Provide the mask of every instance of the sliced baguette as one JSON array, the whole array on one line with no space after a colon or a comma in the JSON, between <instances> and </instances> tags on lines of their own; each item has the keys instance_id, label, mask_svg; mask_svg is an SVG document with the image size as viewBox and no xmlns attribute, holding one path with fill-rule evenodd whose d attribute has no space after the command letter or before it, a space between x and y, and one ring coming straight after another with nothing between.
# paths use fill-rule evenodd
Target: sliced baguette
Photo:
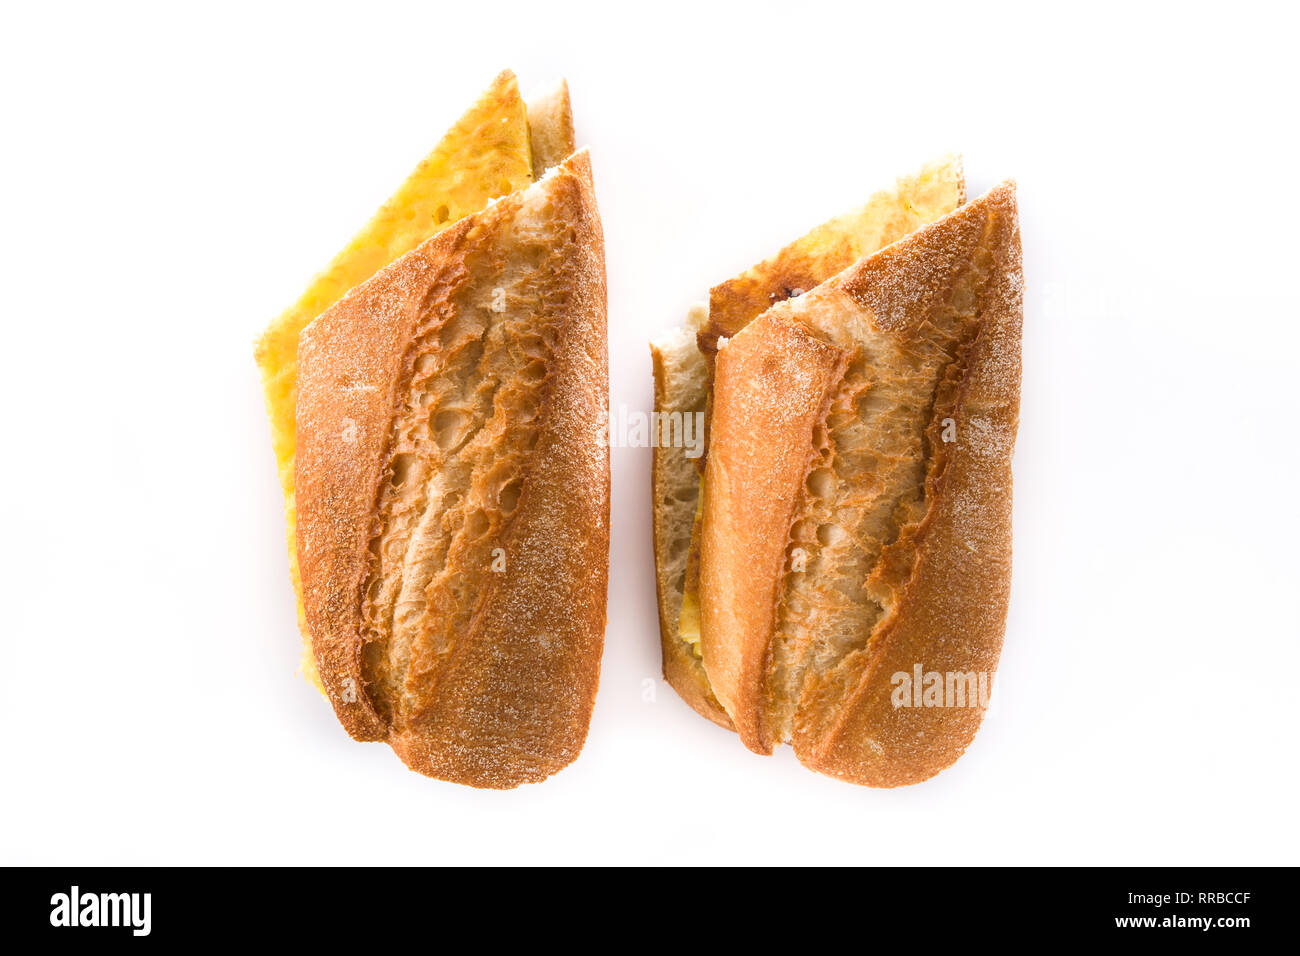
<instances>
[{"instance_id":1,"label":"sliced baguette","mask_svg":"<svg viewBox=\"0 0 1300 956\"><path fill-rule=\"evenodd\" d=\"M298 551L308 625L320 676L341 723L358 740L386 740L410 767L430 776L480 787L505 788L543 779L575 759L585 739L597 685L605 619L609 516L608 448L602 437L608 398L603 241L586 152L576 153L529 189L511 194L424 243L352 291L308 326L300 336L297 418Z\"/></svg>"},{"instance_id":2,"label":"sliced baguette","mask_svg":"<svg viewBox=\"0 0 1300 956\"><path fill-rule=\"evenodd\" d=\"M762 754L787 741L812 769L863 785L894 786L922 781L954 762L972 740L984 713L981 706L894 706L895 674L993 674L1000 653L1010 582L1011 461L1018 417L1023 282L1014 185L1007 183L796 298L776 305L742 331L718 354L703 518L701 576L704 670L747 747ZM843 359L836 366L811 343ZM804 343L792 359L791 342Z\"/></svg>"},{"instance_id":3,"label":"sliced baguette","mask_svg":"<svg viewBox=\"0 0 1300 956\"><path fill-rule=\"evenodd\" d=\"M734 335L769 306L811 288L864 256L957 208L966 196L960 156L949 155L927 164L916 173L899 179L892 188L874 194L860 207L820 225L774 255L711 290L708 307L687 325L696 332L696 349L685 340L681 330L668 333L651 343L656 389L656 412L702 409L709 418L712 364L721 340ZM729 729L732 723L709 688L702 667L699 614L700 519L698 506L705 457L687 460L681 448L655 446L653 463L655 556L664 677L695 711Z\"/></svg>"}]
</instances>

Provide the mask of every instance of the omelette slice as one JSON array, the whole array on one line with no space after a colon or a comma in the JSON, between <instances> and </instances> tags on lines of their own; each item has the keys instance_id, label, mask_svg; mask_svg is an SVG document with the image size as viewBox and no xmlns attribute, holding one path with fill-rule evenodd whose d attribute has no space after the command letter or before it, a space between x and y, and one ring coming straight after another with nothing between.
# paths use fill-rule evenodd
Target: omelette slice
<instances>
[{"instance_id":1,"label":"omelette slice","mask_svg":"<svg viewBox=\"0 0 1300 956\"><path fill-rule=\"evenodd\" d=\"M466 216L482 210L489 201L528 186L533 180L527 112L513 73L504 70L445 135L376 214L315 279L295 304L272 322L256 344L255 357L261 371L276 460L285 500L290 570L305 647L302 671L320 688L305 621L295 541L296 514L294 490L295 418L298 337L303 328L351 289L426 240Z\"/></svg>"}]
</instances>

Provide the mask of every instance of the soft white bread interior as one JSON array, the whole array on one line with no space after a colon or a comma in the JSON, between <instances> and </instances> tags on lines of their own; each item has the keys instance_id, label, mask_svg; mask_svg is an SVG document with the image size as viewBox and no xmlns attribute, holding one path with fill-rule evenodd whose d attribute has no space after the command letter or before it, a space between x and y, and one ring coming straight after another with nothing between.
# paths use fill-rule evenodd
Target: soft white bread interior
<instances>
[{"instance_id":1,"label":"soft white bread interior","mask_svg":"<svg viewBox=\"0 0 1300 956\"><path fill-rule=\"evenodd\" d=\"M718 354L704 498L700 580L704 665L710 684L748 747L762 754L787 741L808 767L859 784L890 786L919 782L953 763L970 743L984 714L979 705L898 706L897 674L993 675L1000 652L1011 577L1011 464L1019 407L1022 271L1014 185L1007 184L867 258L809 292L776 305L737 334Z\"/></svg>"},{"instance_id":2,"label":"soft white bread interior","mask_svg":"<svg viewBox=\"0 0 1300 956\"><path fill-rule=\"evenodd\" d=\"M602 234L585 151L565 160L529 189L510 194L432 238L344 296L302 332L298 353L297 456L298 548L307 620L321 680L341 722L358 739L387 741L409 766L427 775L481 787L503 788L543 779L575 759L585 739L597 685L604 630L608 552L609 465L602 429L607 417L606 296Z\"/></svg>"},{"instance_id":3,"label":"soft white bread interior","mask_svg":"<svg viewBox=\"0 0 1300 956\"><path fill-rule=\"evenodd\" d=\"M563 161L575 151L575 136L573 115L567 82L562 78L553 86L530 98L527 102L527 117L532 168L535 179L539 179L549 170Z\"/></svg>"},{"instance_id":4,"label":"soft white bread interior","mask_svg":"<svg viewBox=\"0 0 1300 956\"><path fill-rule=\"evenodd\" d=\"M700 655L697 626L685 628L696 640L682 639L679 624L693 532L696 521L700 483L696 460L689 456L685 442L654 442L652 471L653 537L664 677L696 711L728 729L732 723L711 692ZM656 411L663 416L703 416L708 396L706 363L695 339L707 316L707 309L702 305L692 308L686 325L666 331L651 342Z\"/></svg>"}]
</instances>

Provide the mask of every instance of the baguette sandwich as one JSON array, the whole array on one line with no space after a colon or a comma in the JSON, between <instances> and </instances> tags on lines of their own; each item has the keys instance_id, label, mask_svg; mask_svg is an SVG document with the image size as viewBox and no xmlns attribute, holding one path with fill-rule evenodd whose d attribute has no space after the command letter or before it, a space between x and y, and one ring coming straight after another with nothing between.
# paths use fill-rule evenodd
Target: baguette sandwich
<instances>
[{"instance_id":1,"label":"baguette sandwich","mask_svg":"<svg viewBox=\"0 0 1300 956\"><path fill-rule=\"evenodd\" d=\"M480 787L505 788L543 779L575 759L585 739L598 680L604 628L608 549L607 357L603 241L586 152L573 152L572 114L564 85L524 107L512 75L504 73L295 307L270 328L258 347L289 518L294 577L312 674L346 729L357 740L386 740L411 768L430 776Z\"/></svg>"},{"instance_id":2,"label":"baguette sandwich","mask_svg":"<svg viewBox=\"0 0 1300 956\"><path fill-rule=\"evenodd\" d=\"M1008 183L967 206L956 161L943 161L868 203L907 211L883 242L851 261L797 257L826 267L802 270L802 288L780 280L783 265L808 239L711 293L708 314L695 310L696 351L679 330L654 345L658 406L708 408L708 453L698 482L688 473L679 448L659 447L655 458L655 540L666 678L697 711L737 732L745 746L762 754L789 742L805 766L871 787L922 781L957 760L975 734L1001 645L1010 575L1010 462L1018 413L1021 267L1014 190ZM971 706L935 694L935 681L969 692ZM936 184L918 204L916 184Z\"/></svg>"}]
</instances>

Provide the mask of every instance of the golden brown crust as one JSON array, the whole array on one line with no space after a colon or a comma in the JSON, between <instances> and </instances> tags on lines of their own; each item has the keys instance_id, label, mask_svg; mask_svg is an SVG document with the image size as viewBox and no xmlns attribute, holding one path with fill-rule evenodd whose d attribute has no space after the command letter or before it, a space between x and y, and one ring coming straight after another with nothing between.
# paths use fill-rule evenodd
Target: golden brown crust
<instances>
[{"instance_id":1,"label":"golden brown crust","mask_svg":"<svg viewBox=\"0 0 1300 956\"><path fill-rule=\"evenodd\" d=\"M603 243L586 154L580 152L532 188L507 197L425 243L354 290L302 332L299 353L298 441L299 551L308 621L321 677L342 724L357 739L386 739L413 770L479 787L505 788L545 778L575 759L585 739L598 679L605 619L609 493L608 449L600 435L608 404ZM447 498L431 494L442 480L461 482ZM406 483L418 475L430 485L417 496ZM445 443L443 430L458 426L466 430ZM420 548L440 539L439 555Z\"/></svg>"},{"instance_id":2,"label":"golden brown crust","mask_svg":"<svg viewBox=\"0 0 1300 956\"><path fill-rule=\"evenodd\" d=\"M779 581L784 569L791 522L807 472L814 430L824 416L830 395L843 372L848 354L796 325L759 319L749 325L719 353L714 393L714 446L705 473L700 588L704 664L713 692L726 709L745 745L758 753L771 753L774 742L762 713L764 684Z\"/></svg>"},{"instance_id":3,"label":"golden brown crust","mask_svg":"<svg viewBox=\"0 0 1300 956\"><path fill-rule=\"evenodd\" d=\"M895 674L993 675L1001 645L1010 579L1011 458L1018 415L1022 278L1014 186L1005 183L981 199L863 261L804 296L778 305L753 322L718 355L711 454L707 468L702 576L705 662L713 686L750 748L765 753L788 735L800 760L814 769L857 783L888 787L924 780L958 759L983 717L981 706L894 706ZM790 417L808 414L809 397L755 372L761 360L781 362L773 352L782 326L796 329L849 359L827 402L825 426L814 431L801 419L799 434L772 424L774 406ZM807 572L793 568L795 548L807 550ZM826 367L805 361L805 375L822 380ZM758 328L772 344L751 338Z\"/></svg>"},{"instance_id":4,"label":"golden brown crust","mask_svg":"<svg viewBox=\"0 0 1300 956\"><path fill-rule=\"evenodd\" d=\"M1011 579L1012 458L1018 421L1023 278L1014 184L1004 183L977 202L864 263L845 280L844 291L872 314L878 328L893 336L917 335L929 307L945 296L944 270L960 261L985 258L986 281L975 289L979 328L959 373L942 387L936 403L952 408L930 426L933 454L926 473L927 510L919 524L905 529L883 558L872 583L891 608L860 659L845 662L851 689L829 725L794 735L795 754L810 768L859 784L888 787L921 782L955 762L973 739L984 714L983 706L893 706L894 674L913 673L918 664L925 673L986 675L991 684L1001 651ZM956 441L942 441L942 419L952 418Z\"/></svg>"},{"instance_id":5,"label":"golden brown crust","mask_svg":"<svg viewBox=\"0 0 1300 956\"><path fill-rule=\"evenodd\" d=\"M565 160L576 149L573 115L567 82L562 79L553 88L530 99L527 104L527 113L534 179L539 179L548 171Z\"/></svg>"}]
</instances>

